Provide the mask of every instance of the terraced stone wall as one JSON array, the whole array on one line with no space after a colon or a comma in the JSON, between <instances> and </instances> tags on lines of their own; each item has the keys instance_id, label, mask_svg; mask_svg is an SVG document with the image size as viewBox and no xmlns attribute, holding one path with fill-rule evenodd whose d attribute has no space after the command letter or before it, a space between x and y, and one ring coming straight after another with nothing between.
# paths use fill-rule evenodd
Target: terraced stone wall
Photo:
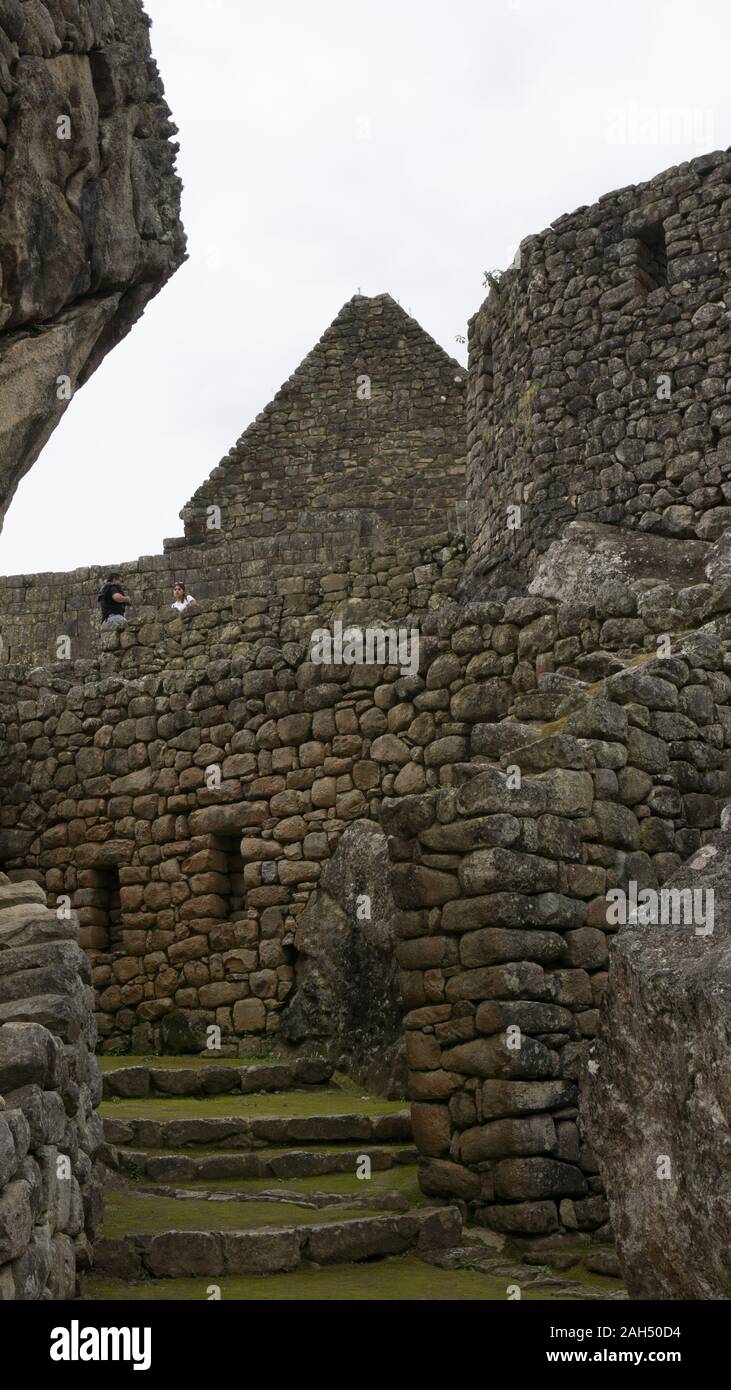
<instances>
[{"instance_id":1,"label":"terraced stone wall","mask_svg":"<svg viewBox=\"0 0 731 1390\"><path fill-rule=\"evenodd\" d=\"M73 1298L78 1291L78 1276L90 1267L93 1239L101 1217L101 1186L95 1158L103 1137L97 1111L102 1091L99 1066L94 1054L96 1037L90 963L79 947L79 922L73 911L60 916L46 907L46 894L36 882L13 882L0 873L0 1301Z\"/></svg>"},{"instance_id":2,"label":"terraced stone wall","mask_svg":"<svg viewBox=\"0 0 731 1390\"><path fill-rule=\"evenodd\" d=\"M667 584L606 582L589 606L524 596L462 606L441 588L421 618L418 670L406 675L395 666L313 664L300 620L288 616L278 633L261 614L250 632L229 599L172 622L105 634L100 659L30 671L11 667L0 688L6 731L0 849L11 875L34 877L58 904L67 898L77 911L97 993L97 1021L104 1050L197 1050L211 1025L220 1028L225 1056L268 1049L319 963L309 904L338 846L363 823L381 823L391 859L412 1099L427 1191L466 1197L489 1223L529 1233L602 1226L605 1214L593 1160L580 1140L575 1089L582 1048L594 1031L606 960L606 893L614 887L659 885L712 834L731 784L728 636L731 590L722 580L674 590ZM331 912L356 922L357 902L343 904L341 893Z\"/></svg>"},{"instance_id":3,"label":"terraced stone wall","mask_svg":"<svg viewBox=\"0 0 731 1390\"><path fill-rule=\"evenodd\" d=\"M725 298L731 266L731 154L718 151L665 171L646 183L610 192L593 205L557 218L547 230L522 241L518 265L507 271L471 322L468 401L467 519L470 566L481 572L506 562L529 575L533 561L572 519L581 518L673 536L714 540L731 523L731 402L728 369L731 323ZM508 526L508 507L521 508L520 524Z\"/></svg>"},{"instance_id":4,"label":"terraced stone wall","mask_svg":"<svg viewBox=\"0 0 731 1390\"><path fill-rule=\"evenodd\" d=\"M185 547L117 566L133 602L134 633L127 645L135 650L130 669L139 669L140 656L146 663L187 655L182 639L171 608L173 584L180 579L199 602L231 596L230 623L240 625L240 638L264 632L297 635L299 620L321 612L357 621L363 616L402 618L411 611L424 612L442 596L453 594L464 567L464 545L446 532L436 532L428 544L405 544L376 553L356 547L348 528L311 531L306 526L298 541L284 535L268 540L221 542L216 549L214 565L206 547ZM59 639L69 638L71 659L96 658L100 647L100 611L95 597L114 565L68 572L0 578L0 650L6 662L44 665L57 660Z\"/></svg>"},{"instance_id":5,"label":"terraced stone wall","mask_svg":"<svg viewBox=\"0 0 731 1390\"><path fill-rule=\"evenodd\" d=\"M710 638L690 638L674 656L631 667L605 680L587 699L567 699L560 730L518 747L531 731L510 721L472 730L472 748L483 761L454 767L452 785L428 794L385 801L380 815L392 848L400 964L415 1139L422 1153L421 1184L429 1195L461 1197L474 1207L479 1222L520 1237L546 1236L559 1230L611 1234L596 1160L582 1137L577 1092L587 1040L595 1035L606 976L609 937L618 927L606 904L609 890L658 888L678 864L710 838L729 787L729 754L721 752L729 720L728 677L720 674L721 644Z\"/></svg>"}]
</instances>

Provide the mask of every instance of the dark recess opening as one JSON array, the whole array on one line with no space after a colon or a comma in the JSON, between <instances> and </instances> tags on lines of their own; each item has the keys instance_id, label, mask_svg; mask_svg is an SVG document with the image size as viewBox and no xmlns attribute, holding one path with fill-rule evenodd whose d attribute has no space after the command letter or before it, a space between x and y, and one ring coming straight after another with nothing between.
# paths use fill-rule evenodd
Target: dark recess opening
<instances>
[{"instance_id":1,"label":"dark recess opening","mask_svg":"<svg viewBox=\"0 0 731 1390\"><path fill-rule=\"evenodd\" d=\"M108 950L118 950L122 949L122 933L123 927L121 907L119 872L116 867L95 869L97 877L96 896L99 909L104 913L106 920L105 924L108 936Z\"/></svg>"},{"instance_id":2,"label":"dark recess opening","mask_svg":"<svg viewBox=\"0 0 731 1390\"><path fill-rule=\"evenodd\" d=\"M244 866L240 848L240 836L215 836L214 849L223 856L220 872L228 879L228 891L221 894L228 899L229 908L228 917L234 917L242 912L245 906Z\"/></svg>"},{"instance_id":3,"label":"dark recess opening","mask_svg":"<svg viewBox=\"0 0 731 1390\"><path fill-rule=\"evenodd\" d=\"M662 224L657 224L642 230L637 239L639 251L638 266L640 277L648 293L668 285L668 267L666 242Z\"/></svg>"}]
</instances>

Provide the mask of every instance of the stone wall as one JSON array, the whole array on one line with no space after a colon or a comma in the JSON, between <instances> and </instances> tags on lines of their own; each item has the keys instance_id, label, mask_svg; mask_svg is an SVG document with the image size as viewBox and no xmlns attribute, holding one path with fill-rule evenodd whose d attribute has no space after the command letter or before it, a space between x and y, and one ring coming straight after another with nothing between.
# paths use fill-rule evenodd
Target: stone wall
<instances>
[{"instance_id":1,"label":"stone wall","mask_svg":"<svg viewBox=\"0 0 731 1390\"><path fill-rule=\"evenodd\" d=\"M585 699L566 698L557 730L531 742L529 729L508 723L472 729L472 749L493 765L454 767L452 785L431 794L384 801L381 817L392 847L403 987L414 1135L423 1155L421 1185L431 1195L463 1197L475 1208L478 1222L521 1237L599 1230L609 1221L596 1159L583 1140L577 1097L587 1039L594 1037L606 977L609 935L618 929L605 897L612 889L656 888L711 835L731 785L731 756L721 751L730 728L729 677L719 674L723 651L718 639L692 637L678 645L678 655L645 662L606 679Z\"/></svg>"},{"instance_id":2,"label":"stone wall","mask_svg":"<svg viewBox=\"0 0 731 1390\"><path fill-rule=\"evenodd\" d=\"M387 294L369 298L358 294L346 303L316 346L181 512L187 541L218 545L221 539L265 539L276 533L295 541L311 529L348 533L353 550L359 546L385 548L402 541L424 542L443 529L464 497L466 372ZM211 528L210 507L221 510L221 531Z\"/></svg>"},{"instance_id":3,"label":"stone wall","mask_svg":"<svg viewBox=\"0 0 731 1390\"><path fill-rule=\"evenodd\" d=\"M102 1048L142 1052L200 1047L211 1024L221 1028L224 1054L250 1054L277 1041L283 1011L300 1022L281 1035L300 1044L309 973L324 965L306 912L346 832L370 821L382 825L391 857L412 1097L427 1190L457 1193L475 1204L483 1221L527 1235L604 1224L596 1167L578 1132L575 1085L583 1049L594 1031L606 964L606 893L615 886L660 884L712 834L731 784L731 724L727 646L731 593L725 579L680 588L646 579L633 586L610 581L585 605L527 596L457 604L458 556L445 546L415 618L421 631L418 671L404 675L396 665L313 665L306 637L324 615L240 615L237 598L212 602L200 612L105 634L97 659L32 671L10 667L0 689L7 748L0 770L4 799L0 851L11 870L24 866L57 903L70 898L93 969ZM356 912L337 895L338 924ZM511 1028L525 1037L514 1053Z\"/></svg>"},{"instance_id":4,"label":"stone wall","mask_svg":"<svg viewBox=\"0 0 731 1390\"><path fill-rule=\"evenodd\" d=\"M386 614L401 618L411 611L424 611L432 597L452 592L463 571L463 545L436 529L427 546L405 543L376 553L353 545L352 533L306 531L299 537L281 536L272 540L220 542L212 565L210 551L203 546L183 547L156 557L146 557L118 567L134 600L131 646L137 649L129 663L134 670L151 658L160 661L184 654L175 635L182 631L171 608L173 583L184 580L197 601L229 596L231 616L241 623L242 635L264 631L297 633L299 621L322 612L354 621ZM40 665L56 661L59 639L68 638L70 659L95 657L100 647L100 612L95 595L113 567L96 567L67 572L0 578L0 637L3 659L11 664Z\"/></svg>"},{"instance_id":5,"label":"stone wall","mask_svg":"<svg viewBox=\"0 0 731 1390\"><path fill-rule=\"evenodd\" d=\"M175 134L159 74L150 53L149 21L139 0L4 0L0 8L0 525L20 480L39 455L75 393L141 315L147 304L185 258L185 239L179 218L181 184L175 172Z\"/></svg>"},{"instance_id":6,"label":"stone wall","mask_svg":"<svg viewBox=\"0 0 731 1390\"><path fill-rule=\"evenodd\" d=\"M101 1188L94 1158L103 1138L96 1108L101 1098L101 1078L94 1052L96 1039L90 964L78 944L78 920L73 912L60 915L47 909L45 894L36 882L12 881L2 873L0 877L0 1300L72 1299L78 1291L78 1276L90 1267L93 1239L101 1216Z\"/></svg>"},{"instance_id":7,"label":"stone wall","mask_svg":"<svg viewBox=\"0 0 731 1390\"><path fill-rule=\"evenodd\" d=\"M560 217L547 230L522 242L517 266L507 271L471 322L468 412L467 524L471 567L482 573L506 563L529 575L536 556L576 517L678 537L716 538L731 522L731 404L728 370L731 324L725 298L731 266L731 155L718 151L664 172L647 183L607 194L594 205ZM508 524L508 507L521 507L520 525Z\"/></svg>"},{"instance_id":8,"label":"stone wall","mask_svg":"<svg viewBox=\"0 0 731 1390\"><path fill-rule=\"evenodd\" d=\"M302 594L295 589L278 610L243 595L102 635L103 652L96 662L59 663L51 669L8 668L1 699L6 719L1 781L6 794L0 829L0 855L9 866L25 866L56 895L68 893L81 916L83 945L93 954L100 997L99 1028L106 1047L164 1045L166 1014L185 1008L198 1024L219 1023L230 1045L245 1035L276 1031L278 1013L291 992L293 928L345 826L364 816L376 818L381 794L436 785L440 763L465 750L464 739L437 739L438 724L449 734L448 712L424 713L399 697L419 676L401 677L398 667L313 666L303 634L325 620L325 613L301 619ZM397 556L386 557L371 602L389 621L404 623L454 594L461 571L460 547L440 546L410 573ZM221 788L207 786L209 769L220 768ZM327 617L339 592L332 583L327 593ZM414 725L408 743L396 735Z\"/></svg>"}]
</instances>

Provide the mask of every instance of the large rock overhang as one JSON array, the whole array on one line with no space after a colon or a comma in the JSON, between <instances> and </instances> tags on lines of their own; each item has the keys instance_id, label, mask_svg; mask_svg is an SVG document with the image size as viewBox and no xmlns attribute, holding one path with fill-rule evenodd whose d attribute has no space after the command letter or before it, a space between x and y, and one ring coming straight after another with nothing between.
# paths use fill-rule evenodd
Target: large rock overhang
<instances>
[{"instance_id":1,"label":"large rock overhang","mask_svg":"<svg viewBox=\"0 0 731 1390\"><path fill-rule=\"evenodd\" d=\"M76 392L128 331L185 257L185 237L180 218L181 183L175 171L175 131L149 43L149 20L138 0L81 0L72 8L58 0L44 0L31 7L14 0L0 4L0 527L19 482L37 459Z\"/></svg>"}]
</instances>

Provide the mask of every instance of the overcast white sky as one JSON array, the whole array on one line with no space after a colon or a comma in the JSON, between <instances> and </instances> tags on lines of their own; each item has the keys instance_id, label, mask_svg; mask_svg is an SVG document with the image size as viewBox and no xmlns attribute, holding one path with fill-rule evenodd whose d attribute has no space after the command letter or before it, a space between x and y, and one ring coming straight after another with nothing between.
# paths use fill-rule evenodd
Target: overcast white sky
<instances>
[{"instance_id":1,"label":"overcast white sky","mask_svg":"<svg viewBox=\"0 0 731 1390\"><path fill-rule=\"evenodd\" d=\"M644 179L695 154L731 144L730 27L727 0L398 0L145 0L153 22L153 45L179 132L190 259L75 400L44 453L18 489L0 539L0 573L13 574L120 561L161 551L163 537L182 534L179 509L293 370L352 293L392 293L451 354L466 360L457 339L481 301L483 270L506 267L520 239L604 192Z\"/></svg>"}]
</instances>

